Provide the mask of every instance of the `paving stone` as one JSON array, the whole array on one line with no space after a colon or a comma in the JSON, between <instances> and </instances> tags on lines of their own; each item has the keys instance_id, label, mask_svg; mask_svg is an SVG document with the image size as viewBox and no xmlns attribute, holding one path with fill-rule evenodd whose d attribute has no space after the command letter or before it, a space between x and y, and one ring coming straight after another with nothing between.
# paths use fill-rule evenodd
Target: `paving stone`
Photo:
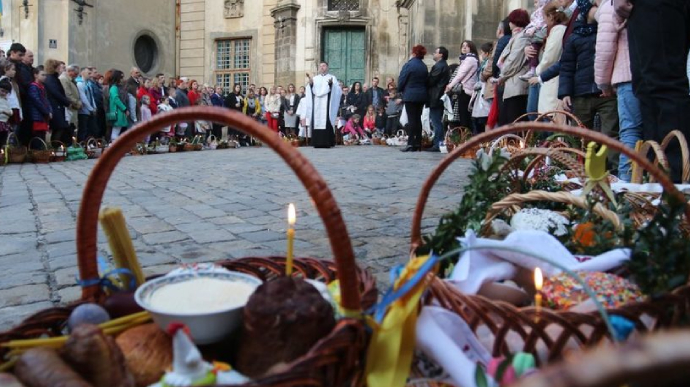
<instances>
[{"instance_id":1,"label":"paving stone","mask_svg":"<svg viewBox=\"0 0 690 387\"><path fill-rule=\"evenodd\" d=\"M147 274L164 274L181 263L206 262L250 256L285 255L286 204L293 202L298 208L296 255L332 259L332 253L323 222L306 190L280 158L266 147L224 152L197 152L145 157L128 157L122 160L112 177L105 194L104 205L121 207L124 211L138 256ZM0 167L0 260L0 272L11 281L0 281L0 332L30 313L54 305L49 300L51 293L61 304L80 297L80 289L73 284L77 271L75 227L84 184L94 165L93 159L79 162ZM387 283L390 266L407 261L410 222L421 184L443 156L431 153L403 154L391 147L339 147L328 151L300 148L300 152L313 162L327 182L345 220L360 266L371 268L375 276ZM428 231L436 227L439 216L457 207L470 163L459 159L448 170L431 193L422 226ZM108 258L111 250L100 227L97 244L99 255ZM343 160L376 160L370 164L357 165L356 174ZM10 298L17 306L5 306Z\"/></svg>"},{"instance_id":2,"label":"paving stone","mask_svg":"<svg viewBox=\"0 0 690 387\"><path fill-rule=\"evenodd\" d=\"M9 288L10 289L0 290L0 308L4 308L10 306L14 306L28 304L43 301L47 301L51 298L47 284L35 284L33 285L27 285Z\"/></svg>"}]
</instances>

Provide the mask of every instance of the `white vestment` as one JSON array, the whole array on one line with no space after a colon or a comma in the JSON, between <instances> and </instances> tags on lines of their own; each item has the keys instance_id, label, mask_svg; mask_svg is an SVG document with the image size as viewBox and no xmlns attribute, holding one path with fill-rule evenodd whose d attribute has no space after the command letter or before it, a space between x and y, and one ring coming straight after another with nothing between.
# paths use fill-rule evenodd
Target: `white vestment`
<instances>
[{"instance_id":1,"label":"white vestment","mask_svg":"<svg viewBox=\"0 0 690 387\"><path fill-rule=\"evenodd\" d=\"M313 86L306 85L306 98L307 102L305 107L306 113L305 117L310 121L313 111L313 121L311 126L312 130L322 130L327 128L327 119L329 119L333 128L335 128L342 91L335 76L330 74L323 75L319 74L313 78ZM329 91L330 93L330 107L328 103ZM329 80L332 81L331 86L329 86Z\"/></svg>"}]
</instances>

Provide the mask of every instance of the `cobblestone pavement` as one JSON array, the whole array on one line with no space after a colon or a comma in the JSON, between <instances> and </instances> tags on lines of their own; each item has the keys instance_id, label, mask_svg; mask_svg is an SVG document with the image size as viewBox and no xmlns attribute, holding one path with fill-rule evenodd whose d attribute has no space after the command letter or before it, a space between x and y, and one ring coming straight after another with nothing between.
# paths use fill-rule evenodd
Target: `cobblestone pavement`
<instances>
[{"instance_id":1,"label":"cobblestone pavement","mask_svg":"<svg viewBox=\"0 0 690 387\"><path fill-rule=\"evenodd\" d=\"M203 262L247 256L266 256L285 252L286 204L294 202L298 210L295 247L297 256L331 257L330 247L321 221L304 188L282 160L269 149L260 147L124 158L116 170L107 189L104 204L123 208L140 260L147 274L166 272L179 263ZM33 312L78 299L75 233L75 222L84 184L95 160L43 165L11 165L0 168L0 331L8 328ZM358 262L375 273L381 284L388 284L388 269L408 258L411 217L422 182L442 157L437 153L404 154L393 148L362 146L327 150L300 148L326 179L344 215ZM425 230L433 230L440 216L457 205L471 163L459 159L443 177L432 193L424 222ZM109 250L103 233L99 232L99 251L106 258Z\"/></svg>"}]
</instances>

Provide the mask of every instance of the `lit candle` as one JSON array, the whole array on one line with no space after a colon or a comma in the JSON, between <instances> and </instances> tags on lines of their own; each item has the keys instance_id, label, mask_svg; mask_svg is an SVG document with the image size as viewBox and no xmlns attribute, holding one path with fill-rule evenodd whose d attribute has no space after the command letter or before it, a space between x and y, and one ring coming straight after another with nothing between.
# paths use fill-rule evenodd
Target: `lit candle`
<instances>
[{"instance_id":1,"label":"lit candle","mask_svg":"<svg viewBox=\"0 0 690 387\"><path fill-rule=\"evenodd\" d=\"M542 297L541 292L543 285L543 276L542 272L540 268L536 268L534 273L535 289L535 303L537 318L536 316L536 321L539 322L539 315L541 307L542 301Z\"/></svg>"},{"instance_id":2,"label":"lit candle","mask_svg":"<svg viewBox=\"0 0 690 387\"><path fill-rule=\"evenodd\" d=\"M296 213L294 204L290 203L288 209L288 221L289 227L287 231L287 242L288 240L287 251L286 275L291 277L293 269L293 256L294 238L295 232L293 227L296 221Z\"/></svg>"}]
</instances>

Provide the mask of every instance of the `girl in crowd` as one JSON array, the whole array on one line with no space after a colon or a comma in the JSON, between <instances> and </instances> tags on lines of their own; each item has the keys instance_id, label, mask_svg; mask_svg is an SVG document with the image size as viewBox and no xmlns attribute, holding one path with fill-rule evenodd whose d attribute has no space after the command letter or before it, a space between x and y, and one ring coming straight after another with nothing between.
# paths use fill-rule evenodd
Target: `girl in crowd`
<instances>
[{"instance_id":1,"label":"girl in crowd","mask_svg":"<svg viewBox=\"0 0 690 387\"><path fill-rule=\"evenodd\" d=\"M376 116L373 104L367 108L366 114L363 120L363 128L368 135L373 134L376 130Z\"/></svg>"},{"instance_id":2,"label":"girl in crowd","mask_svg":"<svg viewBox=\"0 0 690 387\"><path fill-rule=\"evenodd\" d=\"M47 92L45 86L46 75L41 65L33 70L34 81L30 84L28 92L30 109L31 113L31 118L33 122L32 131L32 137L38 137L44 140L49 127L49 123L53 117L53 113L52 106L47 96Z\"/></svg>"},{"instance_id":3,"label":"girl in crowd","mask_svg":"<svg viewBox=\"0 0 690 387\"><path fill-rule=\"evenodd\" d=\"M472 108L473 134L477 134L482 133L485 129L493 97L493 88L487 91L487 81L491 76L491 53L494 46L490 43L483 43L480 49L480 54L481 62L478 73L478 81L475 85L474 90Z\"/></svg>"},{"instance_id":4,"label":"girl in crowd","mask_svg":"<svg viewBox=\"0 0 690 387\"><path fill-rule=\"evenodd\" d=\"M108 96L109 94L109 120L112 124L111 138L111 142L116 140L119 136L123 128L126 129L129 124L128 117L130 114L127 106L120 96L120 88L125 85L124 73L119 70L113 70L110 79Z\"/></svg>"},{"instance_id":5,"label":"girl in crowd","mask_svg":"<svg viewBox=\"0 0 690 387\"><path fill-rule=\"evenodd\" d=\"M199 83L195 80L194 79L189 82L191 83L190 84L189 91L187 95L189 99L190 103L190 106L195 106L197 105L197 101L200 97L199 87Z\"/></svg>"},{"instance_id":6,"label":"girl in crowd","mask_svg":"<svg viewBox=\"0 0 690 387\"><path fill-rule=\"evenodd\" d=\"M16 68L14 64L10 61L5 61L2 65L3 74L0 80L7 79L9 80L12 86L12 91L8 95L9 104L13 111L13 115L9 122L11 126L18 125L22 120L22 111L19 99L19 87L15 80Z\"/></svg>"},{"instance_id":7,"label":"girl in crowd","mask_svg":"<svg viewBox=\"0 0 690 387\"><path fill-rule=\"evenodd\" d=\"M266 109L266 99L268 95L268 90L264 87L260 87L258 97L260 102L261 108L261 112L262 112L260 121L265 124L267 122L265 117Z\"/></svg>"},{"instance_id":8,"label":"girl in crowd","mask_svg":"<svg viewBox=\"0 0 690 387\"><path fill-rule=\"evenodd\" d=\"M458 100L454 107L454 121L457 121L460 127L472 128L472 117L468 108L477 78L476 76L479 65L478 55L476 47L472 41L464 41L461 46L460 65L451 81L446 88L446 92L453 94L453 98Z\"/></svg>"},{"instance_id":9,"label":"girl in crowd","mask_svg":"<svg viewBox=\"0 0 690 387\"><path fill-rule=\"evenodd\" d=\"M261 113L262 113L260 100L254 93L252 90L249 90L245 99L243 109L244 114L248 115L258 121L260 121Z\"/></svg>"},{"instance_id":10,"label":"girl in crowd","mask_svg":"<svg viewBox=\"0 0 690 387\"><path fill-rule=\"evenodd\" d=\"M299 95L295 93L295 88L294 84L288 84L287 92L283 100L284 123L286 134L291 135L297 135L297 116L296 111L299 103L300 97Z\"/></svg>"},{"instance_id":11,"label":"girl in crowd","mask_svg":"<svg viewBox=\"0 0 690 387\"><path fill-rule=\"evenodd\" d=\"M361 116L360 117L366 113L367 101L366 97L362 89L362 86L360 82L357 81L353 83L351 88L347 96L348 115L344 118L347 118L353 114L357 114Z\"/></svg>"},{"instance_id":12,"label":"girl in crowd","mask_svg":"<svg viewBox=\"0 0 690 387\"><path fill-rule=\"evenodd\" d=\"M150 95L147 93L141 96L140 103L139 114L141 122L146 122L152 118L151 99ZM150 141L155 141L158 137L157 133L152 136L147 136L146 143Z\"/></svg>"},{"instance_id":13,"label":"girl in crowd","mask_svg":"<svg viewBox=\"0 0 690 387\"><path fill-rule=\"evenodd\" d=\"M349 135L351 139L356 138L363 139L367 137L362 127L360 122L362 118L357 114L353 114L341 130L342 135Z\"/></svg>"},{"instance_id":14,"label":"girl in crowd","mask_svg":"<svg viewBox=\"0 0 690 387\"><path fill-rule=\"evenodd\" d=\"M266 113L265 115L268 125L274 132L278 133L278 125L279 121L281 104L280 103L280 95L276 91L276 86L271 86L269 91L269 95L266 97L265 102Z\"/></svg>"},{"instance_id":15,"label":"girl in crowd","mask_svg":"<svg viewBox=\"0 0 690 387\"><path fill-rule=\"evenodd\" d=\"M170 99L166 97L163 97L157 107L157 111L160 113L165 113L173 110L173 108L170 104ZM174 137L175 133L174 131L175 125L171 125L163 128L160 131L160 135L167 138Z\"/></svg>"},{"instance_id":16,"label":"girl in crowd","mask_svg":"<svg viewBox=\"0 0 690 387\"><path fill-rule=\"evenodd\" d=\"M7 138L11 130L12 130L9 121L13 116L13 111L10 105L9 101L8 96L12 91L12 86L9 79L2 79L0 82L0 144L7 144Z\"/></svg>"},{"instance_id":17,"label":"girl in crowd","mask_svg":"<svg viewBox=\"0 0 690 387\"><path fill-rule=\"evenodd\" d=\"M141 102L144 96L149 96L149 103L150 107L149 108L152 115L155 115L157 112L157 107L154 101L155 101L154 97L150 94L152 89L152 80L146 77L140 84L139 88L137 92L137 100ZM141 113L141 108L140 111ZM143 117L142 120L143 122Z\"/></svg>"}]
</instances>

